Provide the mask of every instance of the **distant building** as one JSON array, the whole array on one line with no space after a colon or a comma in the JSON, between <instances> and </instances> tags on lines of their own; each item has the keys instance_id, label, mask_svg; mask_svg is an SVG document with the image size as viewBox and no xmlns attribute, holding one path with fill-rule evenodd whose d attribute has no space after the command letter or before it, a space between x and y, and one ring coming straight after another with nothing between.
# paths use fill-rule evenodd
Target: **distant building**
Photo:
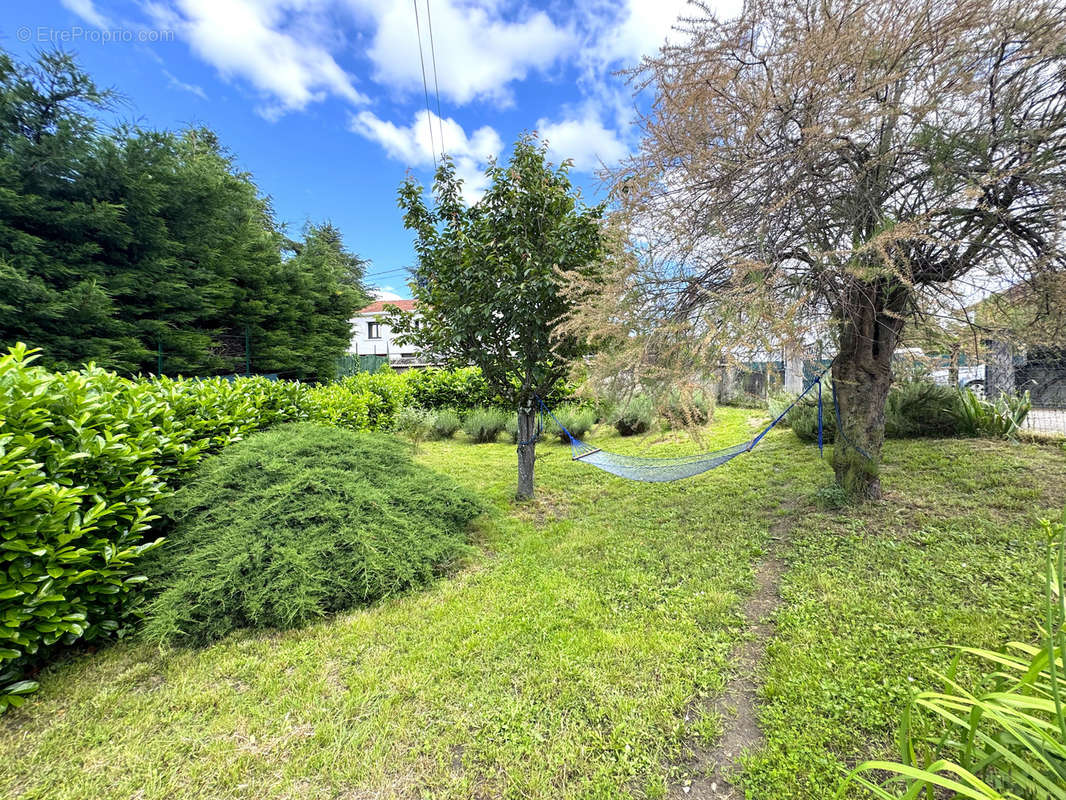
<instances>
[{"instance_id":1,"label":"distant building","mask_svg":"<svg viewBox=\"0 0 1066 800\"><path fill-rule=\"evenodd\" d=\"M396 340L397 336L385 320L384 306L395 306L404 311L416 311L416 300L377 300L357 312L351 321L353 334L349 352L357 356L378 356L386 359L391 367L398 370L429 366L432 362L424 358L419 348L410 344L399 344Z\"/></svg>"}]
</instances>

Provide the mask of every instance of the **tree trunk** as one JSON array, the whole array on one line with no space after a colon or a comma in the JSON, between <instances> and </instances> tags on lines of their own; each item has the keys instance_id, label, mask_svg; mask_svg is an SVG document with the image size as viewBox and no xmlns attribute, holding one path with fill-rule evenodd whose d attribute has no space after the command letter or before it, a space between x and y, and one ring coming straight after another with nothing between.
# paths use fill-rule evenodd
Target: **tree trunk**
<instances>
[{"instance_id":1,"label":"tree trunk","mask_svg":"<svg viewBox=\"0 0 1066 800\"><path fill-rule=\"evenodd\" d=\"M838 312L839 352L833 364L832 374L841 423L834 446L833 465L837 482L851 497L874 500L881 498L879 467L885 424L885 405L892 380L892 360L903 324L904 313L910 300L909 292L905 287L884 282L857 285L846 297L844 306Z\"/></svg>"},{"instance_id":2,"label":"tree trunk","mask_svg":"<svg viewBox=\"0 0 1066 800\"><path fill-rule=\"evenodd\" d=\"M960 346L957 342L950 345L950 354L948 383L953 388L959 388L960 376Z\"/></svg>"},{"instance_id":3,"label":"tree trunk","mask_svg":"<svg viewBox=\"0 0 1066 800\"><path fill-rule=\"evenodd\" d=\"M518 409L518 432L519 436L518 455L518 487L516 497L520 500L532 499L534 492L535 437L537 430L537 417L535 409L531 406L523 406Z\"/></svg>"}]
</instances>

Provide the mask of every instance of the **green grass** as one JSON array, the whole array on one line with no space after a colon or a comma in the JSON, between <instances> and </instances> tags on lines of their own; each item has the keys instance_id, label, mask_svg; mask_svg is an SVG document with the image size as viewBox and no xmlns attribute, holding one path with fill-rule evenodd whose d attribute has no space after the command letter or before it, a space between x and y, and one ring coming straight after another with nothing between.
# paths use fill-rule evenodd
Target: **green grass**
<instances>
[{"instance_id":1,"label":"green grass","mask_svg":"<svg viewBox=\"0 0 1066 800\"><path fill-rule=\"evenodd\" d=\"M513 444L472 445L465 439L427 443L418 459L477 491L491 508L477 523L478 552L459 571L425 589L301 630L280 634L238 634L203 650L160 650L130 641L58 665L41 675L42 691L23 708L0 719L0 797L64 800L68 798L495 798L660 797L687 770L685 742L708 743L728 721L697 712L700 699L716 695L730 678L729 653L744 634L740 611L774 523L794 522L776 634L764 666L767 685L759 710L767 732L766 750L748 759L741 779L751 799L831 797L839 777L834 753L850 764L888 745L912 677L939 657L913 650L919 644L956 640L982 646L1031 634L1040 598L1031 595L1030 577L1042 564L1036 520L1066 500L1066 460L1061 448L971 441L889 443L883 477L890 501L881 507L831 509L817 497L831 475L815 450L786 431L771 433L757 451L696 479L668 484L631 483L570 461L568 449L554 442L538 445L537 501L513 507L516 456ZM692 452L697 446L682 435L622 439L602 425L587 438L623 452ZM709 449L741 441L761 422L761 412L720 407L705 445Z\"/></svg>"}]
</instances>

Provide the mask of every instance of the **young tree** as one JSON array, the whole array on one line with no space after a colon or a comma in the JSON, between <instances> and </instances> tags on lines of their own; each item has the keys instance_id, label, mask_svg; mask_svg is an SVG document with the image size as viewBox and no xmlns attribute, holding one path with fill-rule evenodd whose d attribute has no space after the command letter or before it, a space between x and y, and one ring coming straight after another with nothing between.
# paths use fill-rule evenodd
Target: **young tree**
<instances>
[{"instance_id":1,"label":"young tree","mask_svg":"<svg viewBox=\"0 0 1066 800\"><path fill-rule=\"evenodd\" d=\"M390 321L404 338L453 365L478 365L490 386L519 411L518 498L533 496L537 397L546 397L569 370L572 362L587 351L577 336L555 334L559 320L585 298L567 289L560 271L577 272L592 286L602 267L601 206L586 207L568 179L568 162L557 168L546 162L546 146L530 135L518 140L507 166L493 162L485 172L490 184L483 198L472 206L465 205L452 161L445 157L435 176L435 208L426 207L422 188L409 179L398 194L406 226L415 232L417 261L411 285L421 322L393 307Z\"/></svg>"},{"instance_id":2,"label":"young tree","mask_svg":"<svg viewBox=\"0 0 1066 800\"><path fill-rule=\"evenodd\" d=\"M616 280L578 322L623 329L630 352L665 354L683 348L717 360L742 348L772 347L808 326L829 323L838 351L832 370L845 433L834 448L836 480L854 496L880 497L878 470L893 355L908 319L1063 268L1066 194L1066 14L1051 0L833 0L793 3L749 0L738 19L718 22L707 8L683 25L682 40L644 63L640 76L656 95L639 152L614 174L620 224L629 230L634 244Z\"/></svg>"}]
</instances>

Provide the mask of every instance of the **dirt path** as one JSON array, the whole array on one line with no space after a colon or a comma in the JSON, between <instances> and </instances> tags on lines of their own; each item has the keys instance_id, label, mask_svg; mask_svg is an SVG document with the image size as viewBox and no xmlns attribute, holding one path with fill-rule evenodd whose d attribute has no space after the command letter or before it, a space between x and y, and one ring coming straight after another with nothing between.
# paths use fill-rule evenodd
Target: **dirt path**
<instances>
[{"instance_id":1,"label":"dirt path","mask_svg":"<svg viewBox=\"0 0 1066 800\"><path fill-rule=\"evenodd\" d=\"M763 661L768 643L773 634L773 625L765 620L780 606L779 585L785 566L778 554L791 525L791 516L783 518L772 526L767 554L755 569L756 591L744 602L743 613L749 634L733 651L730 662L733 666L733 675L721 695L708 703L708 709L723 719L724 731L713 747L703 747L691 742L688 748L692 757L687 769L688 777L672 788L670 797L700 800L741 800L742 794L730 783L730 778L739 768L739 757L746 751L758 749L764 740L756 718L755 704L759 687L756 677L759 666Z\"/></svg>"}]
</instances>

